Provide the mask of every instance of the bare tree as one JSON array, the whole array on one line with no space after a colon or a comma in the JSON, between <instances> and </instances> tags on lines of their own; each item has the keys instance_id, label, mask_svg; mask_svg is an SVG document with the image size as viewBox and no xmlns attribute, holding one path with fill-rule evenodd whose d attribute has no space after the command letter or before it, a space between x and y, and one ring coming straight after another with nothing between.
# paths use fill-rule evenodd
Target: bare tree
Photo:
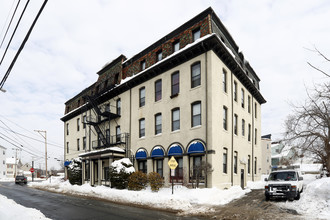
<instances>
[{"instance_id":1,"label":"bare tree","mask_svg":"<svg viewBox=\"0 0 330 220\"><path fill-rule=\"evenodd\" d=\"M330 171L330 99L330 81L315 87L311 93L307 91L308 97L304 104L298 106L293 104L293 114L289 115L285 123L286 129L286 135L285 139L291 142L291 144L298 149L300 154L311 153L314 157L315 161L321 162Z\"/></svg>"},{"instance_id":2,"label":"bare tree","mask_svg":"<svg viewBox=\"0 0 330 220\"><path fill-rule=\"evenodd\" d=\"M314 50L309 49L310 51L315 52L325 60L325 61L330 62L330 59L321 52L315 47L314 46ZM310 67L311 65L311 67L325 75L325 76L330 77L330 74L327 73L323 70L321 68L317 67L309 62L307 62Z\"/></svg>"}]
</instances>

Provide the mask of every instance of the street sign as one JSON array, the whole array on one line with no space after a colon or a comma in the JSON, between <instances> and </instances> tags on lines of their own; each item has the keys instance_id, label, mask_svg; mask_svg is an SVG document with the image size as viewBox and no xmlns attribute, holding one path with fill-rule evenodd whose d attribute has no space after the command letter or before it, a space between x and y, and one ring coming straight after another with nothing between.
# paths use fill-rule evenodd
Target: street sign
<instances>
[{"instance_id":1,"label":"street sign","mask_svg":"<svg viewBox=\"0 0 330 220\"><path fill-rule=\"evenodd\" d=\"M170 160L169 159L168 164L171 170L172 169L173 170L174 168L175 170L178 165L177 161L175 159L173 155Z\"/></svg>"},{"instance_id":2,"label":"street sign","mask_svg":"<svg viewBox=\"0 0 330 220\"><path fill-rule=\"evenodd\" d=\"M34 172L34 168L30 168L30 172L33 173Z\"/></svg>"}]
</instances>

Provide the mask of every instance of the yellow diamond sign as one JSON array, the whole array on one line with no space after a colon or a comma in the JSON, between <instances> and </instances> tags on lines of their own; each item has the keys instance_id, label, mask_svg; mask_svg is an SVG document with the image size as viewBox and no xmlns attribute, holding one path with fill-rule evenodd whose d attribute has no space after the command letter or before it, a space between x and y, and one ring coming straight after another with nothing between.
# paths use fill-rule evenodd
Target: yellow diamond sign
<instances>
[{"instance_id":1,"label":"yellow diamond sign","mask_svg":"<svg viewBox=\"0 0 330 220\"><path fill-rule=\"evenodd\" d=\"M169 159L168 164L170 168L171 169L177 169L175 168L179 165L178 164L174 157L172 156L170 160Z\"/></svg>"}]
</instances>

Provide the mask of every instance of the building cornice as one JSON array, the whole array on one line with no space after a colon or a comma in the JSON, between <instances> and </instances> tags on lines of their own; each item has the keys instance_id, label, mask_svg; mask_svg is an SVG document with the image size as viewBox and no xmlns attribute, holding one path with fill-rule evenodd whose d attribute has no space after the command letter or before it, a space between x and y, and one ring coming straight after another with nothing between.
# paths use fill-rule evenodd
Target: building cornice
<instances>
[{"instance_id":1,"label":"building cornice","mask_svg":"<svg viewBox=\"0 0 330 220\"><path fill-rule=\"evenodd\" d=\"M171 55L161 62L155 64L142 72L132 76L130 80L125 80L125 82L118 85L105 92L94 97L97 103L103 103L108 100L117 96L132 88L141 84L177 66L202 54L211 50L225 63L238 79L247 89L260 104L266 103L266 101L259 91L251 81L242 68L231 54L229 50L219 38L216 34L212 34L204 37L204 39L192 44L187 46L176 53ZM82 113L82 112L92 108L92 106L87 103L84 107L78 108L70 112L60 119L64 122Z\"/></svg>"}]
</instances>

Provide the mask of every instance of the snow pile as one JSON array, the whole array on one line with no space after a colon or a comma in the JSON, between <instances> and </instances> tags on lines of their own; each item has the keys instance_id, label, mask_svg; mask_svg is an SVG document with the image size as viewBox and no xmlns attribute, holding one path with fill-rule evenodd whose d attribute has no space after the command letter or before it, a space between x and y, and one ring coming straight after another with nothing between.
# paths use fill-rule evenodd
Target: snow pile
<instances>
[{"instance_id":1,"label":"snow pile","mask_svg":"<svg viewBox=\"0 0 330 220\"><path fill-rule=\"evenodd\" d=\"M310 183L307 183L301 196L300 200L296 201L283 203L278 205L284 207L294 209L300 214L312 219L330 219L330 178L325 178L319 179L312 181L306 177L306 179ZM305 181L305 177L304 180Z\"/></svg>"},{"instance_id":2,"label":"snow pile","mask_svg":"<svg viewBox=\"0 0 330 220\"><path fill-rule=\"evenodd\" d=\"M30 220L43 219L47 220L50 218L46 218L39 210L31 208L27 208L23 206L18 204L14 201L0 194L0 219L19 219Z\"/></svg>"},{"instance_id":3,"label":"snow pile","mask_svg":"<svg viewBox=\"0 0 330 220\"><path fill-rule=\"evenodd\" d=\"M122 158L124 159L117 160L112 163L111 164L111 165L116 171L118 174L123 168L125 173L131 173L135 172L135 167L134 169L133 165L129 159L130 158ZM126 166L123 165L125 164Z\"/></svg>"},{"instance_id":4,"label":"snow pile","mask_svg":"<svg viewBox=\"0 0 330 220\"><path fill-rule=\"evenodd\" d=\"M81 186L75 185L71 185L68 181L62 182L58 179L52 179L52 182L46 181L39 183L29 183L28 186L36 188L46 189L54 192L74 194L77 195L105 199L113 202L124 203L147 206L160 209L177 211L186 214L193 214L210 212L214 210L209 206L216 205L222 205L228 203L233 200L241 197L250 191L251 189L243 190L238 186L234 186L227 190L221 190L216 188L194 189L189 189L183 186L175 186L173 196L171 188L162 188L156 193L151 191L150 187L141 191L119 190L110 188L105 186L99 186L93 187L88 184L85 184Z\"/></svg>"}]
</instances>

